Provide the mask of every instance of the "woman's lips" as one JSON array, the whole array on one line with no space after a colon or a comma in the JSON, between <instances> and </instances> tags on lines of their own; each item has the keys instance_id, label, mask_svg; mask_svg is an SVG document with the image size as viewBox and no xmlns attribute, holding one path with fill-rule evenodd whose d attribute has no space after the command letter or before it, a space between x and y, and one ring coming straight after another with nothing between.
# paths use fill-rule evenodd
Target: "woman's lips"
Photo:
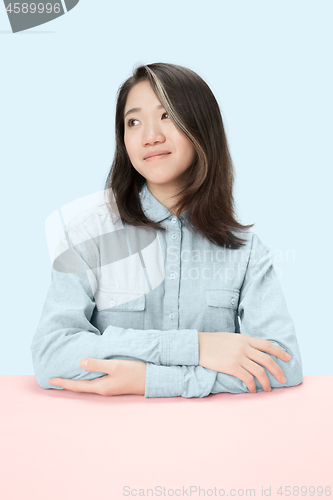
<instances>
[{"instance_id":1,"label":"woman's lips","mask_svg":"<svg viewBox=\"0 0 333 500\"><path fill-rule=\"evenodd\" d=\"M166 154L151 156L147 158L146 157L146 161L153 161L164 158L171 154L172 153L166 153Z\"/></svg>"}]
</instances>

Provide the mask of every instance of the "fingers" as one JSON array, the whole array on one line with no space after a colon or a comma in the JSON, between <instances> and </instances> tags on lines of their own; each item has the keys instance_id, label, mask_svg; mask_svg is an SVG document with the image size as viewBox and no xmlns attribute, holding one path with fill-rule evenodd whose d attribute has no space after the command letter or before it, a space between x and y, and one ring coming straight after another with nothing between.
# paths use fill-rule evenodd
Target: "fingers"
<instances>
[{"instance_id":1,"label":"fingers","mask_svg":"<svg viewBox=\"0 0 333 500\"><path fill-rule=\"evenodd\" d=\"M277 381L281 383L285 383L286 379L283 371L281 367L274 361L272 357L256 349L249 346L249 350L246 352L246 356L251 360L258 364L267 368L270 372L275 377Z\"/></svg>"},{"instance_id":2,"label":"fingers","mask_svg":"<svg viewBox=\"0 0 333 500\"><path fill-rule=\"evenodd\" d=\"M260 351L263 351L273 355L279 358L284 361L288 361L291 359L289 354L284 350L267 340L261 339L260 339L253 337L247 336L247 340L249 345L254 348Z\"/></svg>"},{"instance_id":3,"label":"fingers","mask_svg":"<svg viewBox=\"0 0 333 500\"><path fill-rule=\"evenodd\" d=\"M113 372L116 368L119 360L117 359L109 359L89 358L85 358L86 360L86 364L82 363L83 359L79 361L79 366L83 369L87 371L98 372L108 374L113 373Z\"/></svg>"},{"instance_id":4,"label":"fingers","mask_svg":"<svg viewBox=\"0 0 333 500\"><path fill-rule=\"evenodd\" d=\"M242 364L238 366L235 376L240 379L245 383L251 393L257 392L254 377L255 376L265 392L270 392L272 391L269 380L264 368L251 360L250 358L244 357Z\"/></svg>"},{"instance_id":5,"label":"fingers","mask_svg":"<svg viewBox=\"0 0 333 500\"><path fill-rule=\"evenodd\" d=\"M243 381L251 393L255 393L257 392L256 385L254 379L254 377L245 369L242 366L238 365L236 372L231 374Z\"/></svg>"},{"instance_id":6,"label":"fingers","mask_svg":"<svg viewBox=\"0 0 333 500\"><path fill-rule=\"evenodd\" d=\"M49 385L54 385L70 391L79 392L92 392L92 386L90 385L90 381L79 381L68 379L57 378L53 378L48 381Z\"/></svg>"},{"instance_id":7,"label":"fingers","mask_svg":"<svg viewBox=\"0 0 333 500\"><path fill-rule=\"evenodd\" d=\"M270 392L272 391L267 373L266 373L264 368L251 360L251 359L247 358L246 357L242 363L242 367L252 376L255 376L265 392ZM255 381L253 381L254 385L255 387Z\"/></svg>"}]
</instances>

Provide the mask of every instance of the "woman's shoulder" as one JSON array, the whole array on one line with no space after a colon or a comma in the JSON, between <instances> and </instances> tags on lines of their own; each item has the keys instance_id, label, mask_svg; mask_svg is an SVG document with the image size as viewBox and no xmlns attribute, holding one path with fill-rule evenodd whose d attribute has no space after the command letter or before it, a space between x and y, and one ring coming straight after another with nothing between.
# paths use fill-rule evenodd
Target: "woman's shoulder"
<instances>
[{"instance_id":1,"label":"woman's shoulder","mask_svg":"<svg viewBox=\"0 0 333 500\"><path fill-rule=\"evenodd\" d=\"M238 248L235 252L243 253L241 252L248 254L248 258L254 261L258 259L263 255L270 249L259 236L256 232L248 230L241 231L239 230L232 230L231 233L235 236L242 239L244 241L244 245Z\"/></svg>"},{"instance_id":2,"label":"woman's shoulder","mask_svg":"<svg viewBox=\"0 0 333 500\"><path fill-rule=\"evenodd\" d=\"M94 194L94 197L87 197L79 203L73 203L71 210L67 210L68 216L65 222L66 229L70 233L84 235L90 238L98 237L113 231L123 228L118 212L118 211L113 208L117 205L110 205L104 196L105 190Z\"/></svg>"}]
</instances>

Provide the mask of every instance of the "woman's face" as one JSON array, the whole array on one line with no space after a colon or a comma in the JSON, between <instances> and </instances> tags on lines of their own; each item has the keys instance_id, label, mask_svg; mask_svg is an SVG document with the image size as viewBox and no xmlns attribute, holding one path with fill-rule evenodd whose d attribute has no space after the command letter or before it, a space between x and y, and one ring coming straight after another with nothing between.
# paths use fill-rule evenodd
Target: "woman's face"
<instances>
[{"instance_id":1,"label":"woman's face","mask_svg":"<svg viewBox=\"0 0 333 500\"><path fill-rule=\"evenodd\" d=\"M195 159L195 151L194 147L187 137L174 125L152 89L148 81L143 81L133 86L128 95L124 112L124 142L132 165L147 181L148 188L155 187L159 192L162 188L169 192L182 186L182 182L185 178L185 173ZM147 160L147 155L156 154L162 151L168 153L161 156L154 156ZM141 108L132 112L128 113L132 108Z\"/></svg>"}]
</instances>

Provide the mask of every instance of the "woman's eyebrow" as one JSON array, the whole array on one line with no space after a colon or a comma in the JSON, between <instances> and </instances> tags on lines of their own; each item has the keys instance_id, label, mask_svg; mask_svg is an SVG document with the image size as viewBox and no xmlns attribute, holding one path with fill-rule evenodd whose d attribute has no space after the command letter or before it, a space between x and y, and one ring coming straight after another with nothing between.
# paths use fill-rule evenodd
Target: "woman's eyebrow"
<instances>
[{"instance_id":1,"label":"woman's eyebrow","mask_svg":"<svg viewBox=\"0 0 333 500\"><path fill-rule=\"evenodd\" d=\"M129 110L125 113L124 118L129 114L132 113L137 112L142 110L142 108L133 108ZM157 106L156 109L160 109L164 107L161 103L160 105Z\"/></svg>"}]
</instances>

